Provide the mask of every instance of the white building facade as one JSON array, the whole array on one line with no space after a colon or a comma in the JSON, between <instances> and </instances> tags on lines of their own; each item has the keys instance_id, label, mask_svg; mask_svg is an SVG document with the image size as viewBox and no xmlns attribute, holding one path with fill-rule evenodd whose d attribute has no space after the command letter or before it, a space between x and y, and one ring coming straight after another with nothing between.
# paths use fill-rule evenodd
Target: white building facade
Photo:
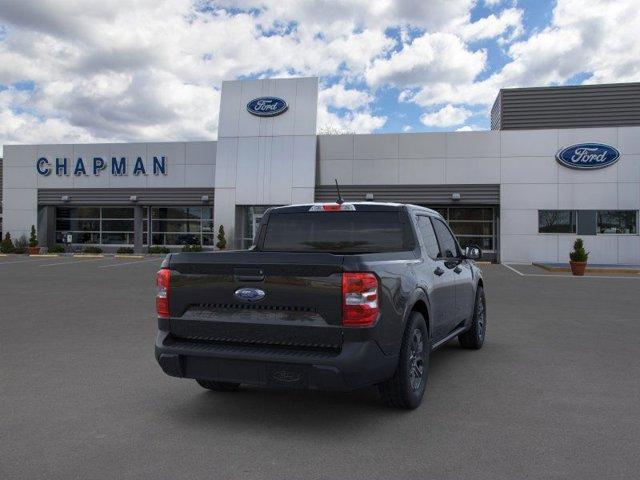
<instances>
[{"instance_id":1,"label":"white building facade","mask_svg":"<svg viewBox=\"0 0 640 480\"><path fill-rule=\"evenodd\" d=\"M316 77L223 82L218 142L65 145L5 145L2 169L3 232L10 232L14 239L37 227L41 245L48 246L69 238L74 247L95 243L107 250L129 245L142 252L152 244L176 248L186 243L200 243L206 248L213 248L219 226L223 224L230 247L241 248L250 246L264 210L270 206L335 199L334 182L337 178L346 199L410 202L441 210L462 244L479 244L490 258L505 262L566 262L575 237L583 238L592 263L640 265L640 238L638 234L638 212L640 208L640 126L621 126L502 130L467 132L348 135L316 135L318 84ZM558 160L558 153L569 147L595 152L592 163L567 166Z\"/></svg>"}]
</instances>

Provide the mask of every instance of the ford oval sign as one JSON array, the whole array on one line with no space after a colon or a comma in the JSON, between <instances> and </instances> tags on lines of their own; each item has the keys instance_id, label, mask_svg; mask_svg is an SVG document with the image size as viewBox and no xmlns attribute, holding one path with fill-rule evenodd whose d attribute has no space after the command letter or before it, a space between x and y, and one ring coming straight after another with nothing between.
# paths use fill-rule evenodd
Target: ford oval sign
<instances>
[{"instance_id":1,"label":"ford oval sign","mask_svg":"<svg viewBox=\"0 0 640 480\"><path fill-rule=\"evenodd\" d=\"M280 115L287 110L288 106L286 102L282 99L277 97L262 97L251 100L247 105L247 109L249 113L258 116L267 117Z\"/></svg>"},{"instance_id":2,"label":"ford oval sign","mask_svg":"<svg viewBox=\"0 0 640 480\"><path fill-rule=\"evenodd\" d=\"M238 299L242 301L249 302L255 302L260 300L264 298L266 294L263 290L255 288L245 287L247 288L240 288L234 292L234 296Z\"/></svg>"},{"instance_id":3,"label":"ford oval sign","mask_svg":"<svg viewBox=\"0 0 640 480\"><path fill-rule=\"evenodd\" d=\"M568 168L590 170L603 168L612 165L618 161L620 154L617 149L608 145L597 143L584 143L566 147L559 151L556 156L557 161Z\"/></svg>"}]
</instances>

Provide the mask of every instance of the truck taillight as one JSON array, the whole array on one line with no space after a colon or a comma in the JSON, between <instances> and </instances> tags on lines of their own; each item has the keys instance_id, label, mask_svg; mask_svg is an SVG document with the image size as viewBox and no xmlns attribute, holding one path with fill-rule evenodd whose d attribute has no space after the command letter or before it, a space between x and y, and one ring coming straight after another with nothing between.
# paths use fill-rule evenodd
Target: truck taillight
<instances>
[{"instance_id":1,"label":"truck taillight","mask_svg":"<svg viewBox=\"0 0 640 480\"><path fill-rule=\"evenodd\" d=\"M371 273L366 273L355 272L351 273L343 273L342 280L343 308L342 323L346 326L371 326L376 320L379 312L378 295L378 281L376 276Z\"/></svg>"},{"instance_id":2,"label":"truck taillight","mask_svg":"<svg viewBox=\"0 0 640 480\"><path fill-rule=\"evenodd\" d=\"M156 306L157 316L163 318L167 318L170 316L169 309L170 278L170 269L162 269L157 272L156 283L157 287Z\"/></svg>"}]
</instances>

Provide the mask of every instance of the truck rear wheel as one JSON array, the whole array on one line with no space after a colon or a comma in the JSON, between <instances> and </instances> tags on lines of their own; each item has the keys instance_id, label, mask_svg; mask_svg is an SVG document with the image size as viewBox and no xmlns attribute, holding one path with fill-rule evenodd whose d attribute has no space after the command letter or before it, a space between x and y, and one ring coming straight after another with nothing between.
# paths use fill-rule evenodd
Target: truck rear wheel
<instances>
[{"instance_id":1,"label":"truck rear wheel","mask_svg":"<svg viewBox=\"0 0 640 480\"><path fill-rule=\"evenodd\" d=\"M393 377L378 386L381 397L387 406L405 409L416 409L421 403L425 389L428 375L429 355L431 348L429 335L425 320L419 312L413 312L409 317L404 334L397 368Z\"/></svg>"},{"instance_id":2,"label":"truck rear wheel","mask_svg":"<svg viewBox=\"0 0 640 480\"><path fill-rule=\"evenodd\" d=\"M486 302L483 287L479 285L477 288L474 312L470 328L465 332L459 335L458 338L460 344L463 348L472 349L480 349L484 342L486 330Z\"/></svg>"},{"instance_id":3,"label":"truck rear wheel","mask_svg":"<svg viewBox=\"0 0 640 480\"><path fill-rule=\"evenodd\" d=\"M239 383L221 382L205 380L200 379L196 379L196 382L202 387L209 390L216 391L227 391L225 392L235 391L239 390L240 385Z\"/></svg>"}]
</instances>

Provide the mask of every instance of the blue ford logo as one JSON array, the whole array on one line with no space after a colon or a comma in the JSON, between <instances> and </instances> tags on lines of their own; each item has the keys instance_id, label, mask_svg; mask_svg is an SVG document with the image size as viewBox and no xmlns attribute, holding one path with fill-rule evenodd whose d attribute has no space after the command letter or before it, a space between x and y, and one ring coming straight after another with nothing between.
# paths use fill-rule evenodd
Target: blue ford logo
<instances>
[{"instance_id":1,"label":"blue ford logo","mask_svg":"<svg viewBox=\"0 0 640 480\"><path fill-rule=\"evenodd\" d=\"M597 143L584 143L570 146L564 148L557 153L556 158L558 162L567 167L575 169L585 169L590 170L603 168L612 165L618 161L620 154L617 149L608 145Z\"/></svg>"},{"instance_id":2,"label":"blue ford logo","mask_svg":"<svg viewBox=\"0 0 640 480\"><path fill-rule=\"evenodd\" d=\"M263 290L255 288L245 287L247 288L241 288L235 291L234 295L237 299L248 302L255 302L260 300L264 298L266 294Z\"/></svg>"},{"instance_id":3,"label":"blue ford logo","mask_svg":"<svg viewBox=\"0 0 640 480\"><path fill-rule=\"evenodd\" d=\"M287 110L288 106L286 102L282 99L277 97L260 97L250 101L247 105L248 112L254 115L263 117L280 115Z\"/></svg>"}]
</instances>

